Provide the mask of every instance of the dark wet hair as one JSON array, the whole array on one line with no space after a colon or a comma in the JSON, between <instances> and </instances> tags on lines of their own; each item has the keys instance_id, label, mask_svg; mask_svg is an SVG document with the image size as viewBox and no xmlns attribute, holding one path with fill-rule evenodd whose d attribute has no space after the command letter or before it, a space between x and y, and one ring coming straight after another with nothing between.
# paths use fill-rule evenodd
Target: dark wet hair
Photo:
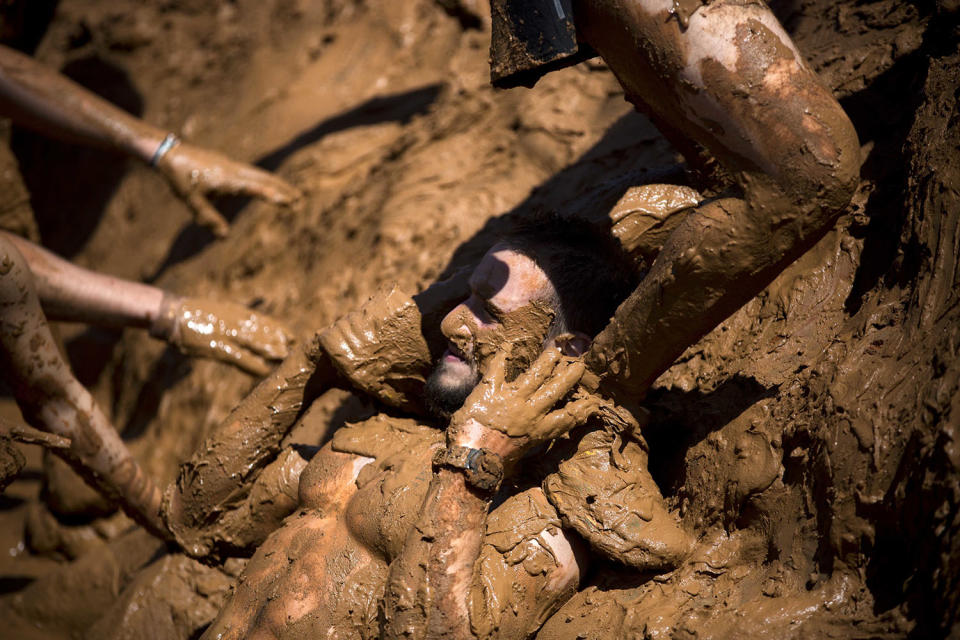
<instances>
[{"instance_id":1,"label":"dark wet hair","mask_svg":"<svg viewBox=\"0 0 960 640\"><path fill-rule=\"evenodd\" d=\"M582 219L560 216L553 213L542 213L519 222L500 240L502 244L532 259L547 275L557 292L559 314L553 328L554 334L569 330L582 332L592 337L599 333L608 323L619 304L633 291L640 277L636 264L629 258L611 235Z\"/></svg>"}]
</instances>

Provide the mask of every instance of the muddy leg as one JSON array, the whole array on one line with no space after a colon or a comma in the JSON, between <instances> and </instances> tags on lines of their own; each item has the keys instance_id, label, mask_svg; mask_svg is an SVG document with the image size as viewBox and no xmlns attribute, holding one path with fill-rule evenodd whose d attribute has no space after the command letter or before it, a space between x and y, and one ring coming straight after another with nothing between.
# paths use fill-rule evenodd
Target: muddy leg
<instances>
[{"instance_id":1,"label":"muddy leg","mask_svg":"<svg viewBox=\"0 0 960 640\"><path fill-rule=\"evenodd\" d=\"M598 337L588 359L592 369L608 377L605 383L624 401L634 401L688 347L763 289L784 267L817 242L848 203L858 182L859 148L856 133L842 109L810 69L768 8L758 1L718 0L703 5L669 0L580 0L575 4L581 36L597 49L613 70L633 102L712 152L741 185L743 197L715 200L699 207L672 233L645 280L616 313L614 322Z\"/></svg>"},{"instance_id":2,"label":"muddy leg","mask_svg":"<svg viewBox=\"0 0 960 640\"><path fill-rule=\"evenodd\" d=\"M85 388L76 380L59 353L39 304L32 276L23 257L11 242L0 236L0 360L5 378L12 389L25 419L34 427L70 439L70 448L54 450L89 482L113 500L117 500L128 514L152 533L165 538L170 537L160 517L161 492L138 464Z\"/></svg>"}]
</instances>

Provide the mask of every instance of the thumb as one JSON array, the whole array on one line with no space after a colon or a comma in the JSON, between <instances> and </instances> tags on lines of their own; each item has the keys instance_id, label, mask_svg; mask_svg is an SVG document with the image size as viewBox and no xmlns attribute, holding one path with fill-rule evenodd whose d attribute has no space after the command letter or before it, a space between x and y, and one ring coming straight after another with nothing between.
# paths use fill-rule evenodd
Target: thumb
<instances>
[{"instance_id":1,"label":"thumb","mask_svg":"<svg viewBox=\"0 0 960 640\"><path fill-rule=\"evenodd\" d=\"M194 221L201 226L210 229L216 237L221 238L225 237L229 231L229 223L209 202L199 191L188 191L184 195L188 205L192 209L194 216Z\"/></svg>"}]
</instances>

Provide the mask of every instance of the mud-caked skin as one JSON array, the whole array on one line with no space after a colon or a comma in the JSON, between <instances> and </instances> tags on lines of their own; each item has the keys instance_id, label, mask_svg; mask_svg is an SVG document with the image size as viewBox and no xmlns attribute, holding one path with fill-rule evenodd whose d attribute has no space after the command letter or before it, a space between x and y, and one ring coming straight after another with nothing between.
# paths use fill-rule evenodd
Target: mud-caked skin
<instances>
[{"instance_id":1,"label":"mud-caked skin","mask_svg":"<svg viewBox=\"0 0 960 640\"><path fill-rule=\"evenodd\" d=\"M0 234L0 366L5 380L12 390L26 420L37 428L67 438L70 446L53 450L107 496L123 506L127 513L154 534L163 537L168 535L160 517L161 490L138 464L86 389L75 378L60 354L43 313L30 270L25 259L13 243Z\"/></svg>"},{"instance_id":2,"label":"mud-caked skin","mask_svg":"<svg viewBox=\"0 0 960 640\"><path fill-rule=\"evenodd\" d=\"M612 433L592 435L543 490L511 494L494 509L452 469L429 470L432 453L443 442L439 433L414 423L377 418L342 432L308 465L300 480L301 510L265 542L251 561L234 597L205 637L303 637L325 634L341 637L523 637L532 633L574 590L585 565L564 525L580 531L595 552L644 568L652 561L667 566L685 561L693 543L677 529L645 470L645 451L634 441L623 455L624 440ZM813 245L848 203L858 182L859 146L853 127L835 100L821 85L765 4L748 0L717 0L707 3L660 0L577 0L574 5L579 35L599 52L621 82L630 100L670 131L711 152L741 188L737 195L700 203L669 235L646 278L594 343L580 372L602 391L633 405L681 352L760 291L783 267ZM552 403L540 414L525 405L519 413L533 416L520 424L505 418L496 401L504 391L517 392L526 385L500 385L488 362L502 347L501 332L489 332L495 321L473 296L444 319L449 373L464 372L467 355L486 355L476 406L469 401L447 438L449 445L490 448L510 462L581 422L550 429ZM533 370L548 371L529 394L512 397L519 406L538 393L560 399L578 382L571 365L552 353ZM507 305L526 330L545 328L548 309L528 297L523 305ZM629 509L608 508L613 495L633 482L643 490L627 498ZM656 529L669 529L660 546L650 545ZM541 286L532 270L523 277L532 291ZM504 535L508 519L517 525L514 538ZM511 319L496 319L501 331L513 326Z\"/></svg>"},{"instance_id":3,"label":"mud-caked skin","mask_svg":"<svg viewBox=\"0 0 960 640\"><path fill-rule=\"evenodd\" d=\"M669 237L646 279L620 308L609 328L598 337L588 357L588 367L608 378L606 384L634 401L681 352L765 287L782 268L813 245L849 202L858 183L859 143L851 122L828 90L820 82L765 4L759 1L727 0L675 3L670 0L577 0L574 4L579 35L599 52L623 85L627 98L673 133L679 132L714 155L739 184L743 194L702 203Z\"/></svg>"},{"instance_id":4,"label":"mud-caked skin","mask_svg":"<svg viewBox=\"0 0 960 640\"><path fill-rule=\"evenodd\" d=\"M593 486L572 469L560 481L558 508L539 485L571 451L560 446L533 471L517 462L533 449L577 427L596 429L634 427L610 404L577 387L584 373L584 363L562 352L557 343L571 350L569 332L550 337L556 312L553 284L536 262L504 244L489 251L470 276L470 295L450 311L440 324L449 345L435 373L449 387L460 378L472 389L444 432L426 422L380 414L360 424L342 428L302 471L299 488L300 508L258 548L238 583L234 597L207 632L208 638L395 637L467 637L512 638L529 636L576 591L591 554L581 540L564 529L564 523L579 520ZM649 571L673 567L690 544L648 475L634 474L625 483L614 474L617 498L630 513L642 512L648 524L631 521L617 529L616 540L597 530L593 549L617 561L618 557L602 550L628 546L643 558L634 563ZM443 444L487 449L504 461L507 481L497 495L470 487L459 470L430 464ZM602 437L591 451L608 460L623 457L611 450L618 437ZM597 514L601 527L614 531L620 514ZM666 554L657 538L664 534L681 544ZM199 516L195 495L181 493L180 498ZM367 347L357 342L350 352L367 352ZM368 333L359 329L350 333L355 339ZM507 373L520 366L519 376Z\"/></svg>"},{"instance_id":5,"label":"mud-caked skin","mask_svg":"<svg viewBox=\"0 0 960 640\"><path fill-rule=\"evenodd\" d=\"M330 633L331 637L368 638L380 636L378 610L392 562L399 556L432 481L431 458L445 440L442 431L409 420L378 416L358 425L345 428L313 458L301 476L299 510L257 550L247 567L233 597L203 638L308 638ZM524 637L537 629L549 615L575 592L586 560L581 547L563 536L559 515L538 487L509 496L492 512L474 578L466 592L482 637ZM415 592L410 594L411 604L421 600Z\"/></svg>"}]
</instances>

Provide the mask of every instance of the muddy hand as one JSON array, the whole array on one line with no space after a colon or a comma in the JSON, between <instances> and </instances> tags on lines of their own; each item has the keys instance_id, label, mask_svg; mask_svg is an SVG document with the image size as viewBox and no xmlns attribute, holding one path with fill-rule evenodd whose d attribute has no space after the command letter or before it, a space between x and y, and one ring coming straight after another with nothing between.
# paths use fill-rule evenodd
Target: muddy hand
<instances>
[{"instance_id":1,"label":"muddy hand","mask_svg":"<svg viewBox=\"0 0 960 640\"><path fill-rule=\"evenodd\" d=\"M179 298L167 295L163 302L161 311L151 330L151 334L165 340L189 356L211 358L232 364L253 375L264 376L270 372L271 366L267 361L278 361L287 355L291 335L280 322L235 303L219 302L196 298Z\"/></svg>"},{"instance_id":2,"label":"muddy hand","mask_svg":"<svg viewBox=\"0 0 960 640\"><path fill-rule=\"evenodd\" d=\"M508 354L504 351L499 352L492 361L484 378L468 397L463 407L452 416L447 438L454 443L479 425L482 429L496 431L505 436L499 444L491 443L493 449L507 460L518 457L529 448L558 437L581 425L600 411L603 405L599 398L585 394L564 403L562 401L579 382L586 371L582 360L563 356L558 348L549 348L542 353L529 369L511 382L505 380Z\"/></svg>"},{"instance_id":3,"label":"muddy hand","mask_svg":"<svg viewBox=\"0 0 960 640\"><path fill-rule=\"evenodd\" d=\"M278 204L291 205L303 197L300 191L283 180L251 165L235 161L222 154L185 143L179 142L157 162L157 168L168 180L174 190L183 198L193 211L197 223L210 229L219 237L225 236L229 228L228 223L206 198L205 194L212 193L230 195L242 195L259 198Z\"/></svg>"},{"instance_id":4,"label":"muddy hand","mask_svg":"<svg viewBox=\"0 0 960 640\"><path fill-rule=\"evenodd\" d=\"M422 395L425 378L430 366L430 354L421 329L421 317L417 306L411 297L394 286L382 288L357 311L347 314L319 334L319 340L339 371L358 388L393 406L409 410L417 410Z\"/></svg>"}]
</instances>

